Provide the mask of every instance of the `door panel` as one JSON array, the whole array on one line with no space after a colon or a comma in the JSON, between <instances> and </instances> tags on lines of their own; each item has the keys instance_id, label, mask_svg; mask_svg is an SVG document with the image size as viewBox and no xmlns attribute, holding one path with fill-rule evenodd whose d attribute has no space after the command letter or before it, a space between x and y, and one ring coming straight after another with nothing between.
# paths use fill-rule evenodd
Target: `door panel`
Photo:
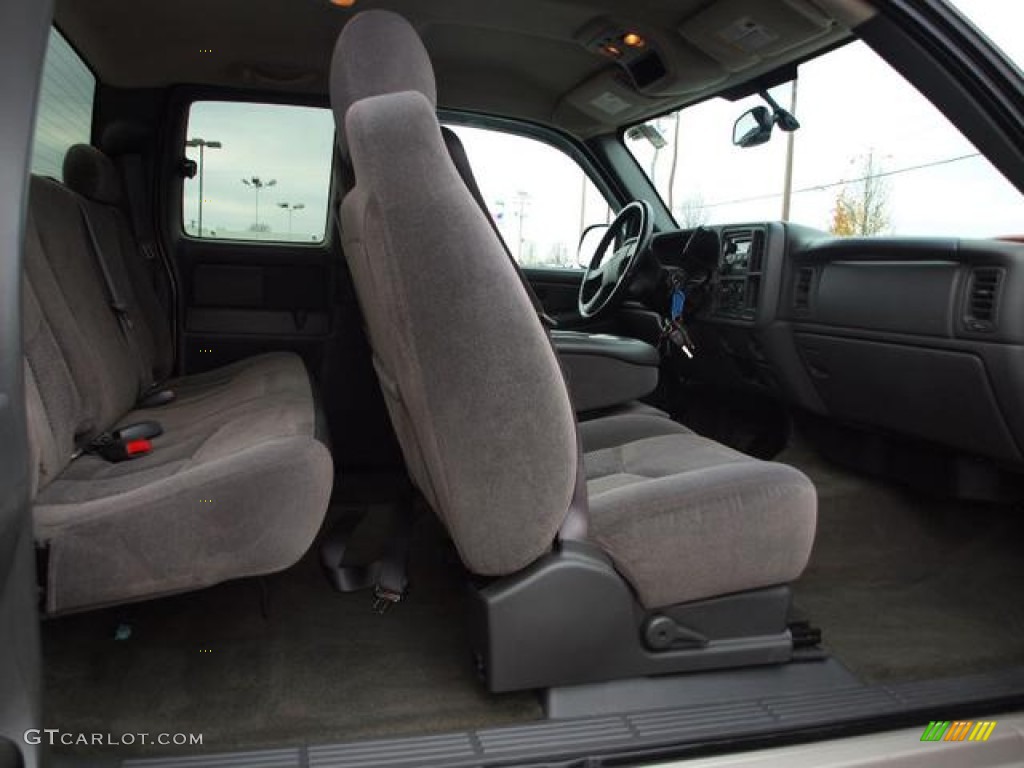
<instances>
[{"instance_id":1,"label":"door panel","mask_svg":"<svg viewBox=\"0 0 1024 768\"><path fill-rule=\"evenodd\" d=\"M187 373L200 372L266 351L289 350L301 355L315 376L321 368L326 343L332 333L331 288L335 280L332 257L328 248L261 243L213 243L183 238L178 245L178 262L181 279L184 309L183 359Z\"/></svg>"},{"instance_id":2,"label":"door panel","mask_svg":"<svg viewBox=\"0 0 1024 768\"><path fill-rule=\"evenodd\" d=\"M178 273L182 347L181 355L186 373L199 372L267 351L290 350L303 356L312 374L319 379L326 345L334 329L331 306L339 255L329 233L335 124L329 109L304 105L190 98L184 89L170 103L170 119L181 128L168 150L172 180L165 218Z\"/></svg>"},{"instance_id":3,"label":"door panel","mask_svg":"<svg viewBox=\"0 0 1024 768\"><path fill-rule=\"evenodd\" d=\"M630 322L633 312L628 305L604 318L585 319L578 312L578 294L583 272L577 269L525 268L524 273L547 314L555 320L559 329L586 331L594 333L610 333L645 338L645 335L640 335Z\"/></svg>"},{"instance_id":4,"label":"door panel","mask_svg":"<svg viewBox=\"0 0 1024 768\"><path fill-rule=\"evenodd\" d=\"M547 314L557 321L560 328L573 329L585 326L587 323L578 312L578 294L583 272L579 270L564 270L549 268L524 268L524 273Z\"/></svg>"}]
</instances>

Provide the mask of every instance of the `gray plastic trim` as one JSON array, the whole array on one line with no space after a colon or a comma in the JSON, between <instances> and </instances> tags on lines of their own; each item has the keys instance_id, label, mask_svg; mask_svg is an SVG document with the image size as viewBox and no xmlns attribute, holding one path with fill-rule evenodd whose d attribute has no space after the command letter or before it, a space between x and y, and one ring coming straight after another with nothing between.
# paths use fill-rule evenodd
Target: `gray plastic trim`
<instances>
[{"instance_id":1,"label":"gray plastic trim","mask_svg":"<svg viewBox=\"0 0 1024 768\"><path fill-rule=\"evenodd\" d=\"M136 766L143 766L150 768L301 768L305 765L303 761L302 748L291 748L289 749L271 749L259 751L239 752L205 756L176 757L126 760L120 764L125 768L132 768Z\"/></svg>"},{"instance_id":2,"label":"gray plastic trim","mask_svg":"<svg viewBox=\"0 0 1024 768\"><path fill-rule=\"evenodd\" d=\"M690 618L695 619L699 642L678 642L656 649L645 642L640 626L650 618L636 601L631 590L604 553L590 543L562 542L559 548L517 574L492 581L472 592L473 645L488 688L494 692L535 689L558 685L571 685L650 675L783 663L792 659L793 642L785 621L791 598L787 588L769 588L741 595L713 599L650 613L669 616L687 630Z\"/></svg>"},{"instance_id":3,"label":"gray plastic trim","mask_svg":"<svg viewBox=\"0 0 1024 768\"><path fill-rule=\"evenodd\" d=\"M637 339L601 334L554 330L550 336L562 363L577 412L595 411L645 397L655 390L658 384L660 355L653 346Z\"/></svg>"},{"instance_id":4,"label":"gray plastic trim","mask_svg":"<svg viewBox=\"0 0 1024 768\"><path fill-rule=\"evenodd\" d=\"M548 689L542 693L545 715L552 720L646 711L687 706L706 706L743 700L753 701L768 696L797 695L861 687L859 681L835 659L825 658L819 660L738 670L723 670L694 675L674 675L624 680Z\"/></svg>"},{"instance_id":5,"label":"gray plastic trim","mask_svg":"<svg viewBox=\"0 0 1024 768\"><path fill-rule=\"evenodd\" d=\"M254 752L124 761L123 768L232 768L236 766L334 768L425 768L541 764L564 760L657 753L666 758L718 743L721 749L734 751L772 738L773 743L837 737L851 732L884 731L937 718L967 717L999 711L1024 703L1024 667L1004 671L935 681L870 686L856 684L802 693L778 694L707 704L698 703L634 713L540 722L535 724L420 737L375 740Z\"/></svg>"}]
</instances>

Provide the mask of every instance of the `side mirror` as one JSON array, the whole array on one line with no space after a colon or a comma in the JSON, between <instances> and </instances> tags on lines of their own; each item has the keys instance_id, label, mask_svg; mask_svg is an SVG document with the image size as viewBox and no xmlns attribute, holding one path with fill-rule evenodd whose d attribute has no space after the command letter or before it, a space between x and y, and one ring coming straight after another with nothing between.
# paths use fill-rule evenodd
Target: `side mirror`
<instances>
[{"instance_id":1,"label":"side mirror","mask_svg":"<svg viewBox=\"0 0 1024 768\"><path fill-rule=\"evenodd\" d=\"M584 268L588 267L605 233L608 229L610 225L603 223L587 226L583 231L579 241L576 259L577 266Z\"/></svg>"},{"instance_id":2,"label":"side mirror","mask_svg":"<svg viewBox=\"0 0 1024 768\"><path fill-rule=\"evenodd\" d=\"M733 144L743 148L758 146L767 142L771 137L775 120L772 113L767 107L757 106L747 111L735 122L733 132Z\"/></svg>"}]
</instances>

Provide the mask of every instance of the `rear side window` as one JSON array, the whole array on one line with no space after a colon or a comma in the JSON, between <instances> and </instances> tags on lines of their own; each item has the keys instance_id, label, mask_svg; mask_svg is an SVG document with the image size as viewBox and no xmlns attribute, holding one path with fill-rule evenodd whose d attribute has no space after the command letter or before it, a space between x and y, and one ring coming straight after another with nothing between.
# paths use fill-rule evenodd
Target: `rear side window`
<instances>
[{"instance_id":1,"label":"rear side window","mask_svg":"<svg viewBox=\"0 0 1024 768\"><path fill-rule=\"evenodd\" d=\"M191 104L184 150L187 157L196 163L196 174L184 183L182 217L183 231L191 237L205 239L308 243L323 242L327 220L334 137L333 116L329 110L320 108L238 102L201 101Z\"/></svg>"},{"instance_id":2,"label":"rear side window","mask_svg":"<svg viewBox=\"0 0 1024 768\"><path fill-rule=\"evenodd\" d=\"M96 81L91 71L59 32L51 27L38 105L31 168L32 173L61 179L63 162L67 149L76 143L90 143Z\"/></svg>"}]
</instances>

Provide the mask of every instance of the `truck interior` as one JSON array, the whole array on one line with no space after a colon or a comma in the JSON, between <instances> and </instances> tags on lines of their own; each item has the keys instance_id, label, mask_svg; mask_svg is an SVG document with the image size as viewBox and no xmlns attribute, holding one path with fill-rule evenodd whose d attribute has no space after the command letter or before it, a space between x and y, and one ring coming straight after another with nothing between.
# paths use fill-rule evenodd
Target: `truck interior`
<instances>
[{"instance_id":1,"label":"truck interior","mask_svg":"<svg viewBox=\"0 0 1024 768\"><path fill-rule=\"evenodd\" d=\"M53 8L24 204L18 349L41 655L42 723L72 734L203 734L202 744L69 741L43 745L52 766L465 766L652 759L815 739L995 712L1024 702L1024 516L1024 238L1016 233L847 231L840 196L832 228L798 216L706 219L674 201L679 146L700 154L681 116L722 104L736 120L719 138L745 160L814 129L795 101L799 71L860 45L950 122L1005 189L1011 212L1024 213L1024 110L1020 75L966 19L938 0L730 0L336 1L177 3L57 0ZM544 156L526 191L494 193L495 167L506 173ZM721 166L715 175L734 198L758 197L756 178ZM542 220L568 237L550 245L531 234ZM959 210L996 207L962 187Z\"/></svg>"}]
</instances>

